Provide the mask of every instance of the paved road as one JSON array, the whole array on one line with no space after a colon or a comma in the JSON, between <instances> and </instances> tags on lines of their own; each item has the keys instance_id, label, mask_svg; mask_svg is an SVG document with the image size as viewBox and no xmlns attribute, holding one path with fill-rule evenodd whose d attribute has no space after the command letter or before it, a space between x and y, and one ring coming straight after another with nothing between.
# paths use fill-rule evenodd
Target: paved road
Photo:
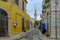
<instances>
[{"instance_id":1,"label":"paved road","mask_svg":"<svg viewBox=\"0 0 60 40\"><path fill-rule=\"evenodd\" d=\"M37 28L35 29L34 30L30 32L26 35L25 36L24 38L18 40L60 40L60 39L51 39L48 37L47 37L40 32L40 30L38 30Z\"/></svg>"},{"instance_id":2,"label":"paved road","mask_svg":"<svg viewBox=\"0 0 60 40\"><path fill-rule=\"evenodd\" d=\"M37 29L36 30L32 32L26 36L28 39L20 39L23 40L48 40L48 38L41 34L43 33L39 32L41 31Z\"/></svg>"},{"instance_id":3,"label":"paved road","mask_svg":"<svg viewBox=\"0 0 60 40\"><path fill-rule=\"evenodd\" d=\"M19 40L40 40L38 34L38 32L36 31L34 31L32 32L26 36L28 38L26 39L24 38Z\"/></svg>"},{"instance_id":4,"label":"paved road","mask_svg":"<svg viewBox=\"0 0 60 40\"><path fill-rule=\"evenodd\" d=\"M24 38L18 40L60 40L60 39L51 39L43 35L40 31L41 30L35 29L35 30L28 33ZM0 40L3 39L5 40L6 38L0 38ZM17 37L18 37L18 36L17 35ZM7 39L7 40L8 40L9 39Z\"/></svg>"},{"instance_id":5,"label":"paved road","mask_svg":"<svg viewBox=\"0 0 60 40\"><path fill-rule=\"evenodd\" d=\"M40 31L41 30L36 29L36 30L32 32L26 36L28 38L26 39L24 38L20 40L60 40L58 39L50 39L50 38L43 35Z\"/></svg>"}]
</instances>

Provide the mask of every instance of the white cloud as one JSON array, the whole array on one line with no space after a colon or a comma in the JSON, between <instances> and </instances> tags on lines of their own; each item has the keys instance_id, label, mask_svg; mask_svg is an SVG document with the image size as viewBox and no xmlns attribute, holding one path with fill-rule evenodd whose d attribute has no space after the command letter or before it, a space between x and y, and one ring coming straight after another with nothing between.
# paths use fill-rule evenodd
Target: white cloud
<instances>
[{"instance_id":1,"label":"white cloud","mask_svg":"<svg viewBox=\"0 0 60 40\"><path fill-rule=\"evenodd\" d=\"M38 13L37 17L38 21L40 18L40 14L42 14L42 0L26 0L28 1L27 8L27 12L33 19L34 17L34 9L36 5L37 15Z\"/></svg>"}]
</instances>

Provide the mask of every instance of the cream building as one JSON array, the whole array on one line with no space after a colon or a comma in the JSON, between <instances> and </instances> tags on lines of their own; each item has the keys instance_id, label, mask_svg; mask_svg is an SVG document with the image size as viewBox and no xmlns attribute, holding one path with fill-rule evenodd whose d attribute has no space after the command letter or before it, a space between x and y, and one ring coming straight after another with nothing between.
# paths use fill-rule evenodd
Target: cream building
<instances>
[{"instance_id":1,"label":"cream building","mask_svg":"<svg viewBox=\"0 0 60 40\"><path fill-rule=\"evenodd\" d=\"M51 16L50 14L51 18L50 16L51 22L51 37L56 38L60 38L60 0L50 0L50 7L51 5L50 10Z\"/></svg>"},{"instance_id":2,"label":"cream building","mask_svg":"<svg viewBox=\"0 0 60 40\"><path fill-rule=\"evenodd\" d=\"M49 25L48 26L49 23L48 18L49 20L48 16L49 12L49 0L43 0L42 5L43 7L42 14L41 18L42 16L42 22L46 24L46 29L48 33L50 31L48 30L49 28L48 29Z\"/></svg>"},{"instance_id":3,"label":"cream building","mask_svg":"<svg viewBox=\"0 0 60 40\"><path fill-rule=\"evenodd\" d=\"M42 12L43 16L42 15L43 19L42 20L44 21L41 21L46 23L46 25L48 32L49 33L51 38L60 38L60 0L50 0L50 1L46 3L46 1L49 1L47 0L43 0L42 4L43 2L43 8ZM49 6L46 6L47 5Z\"/></svg>"}]
</instances>

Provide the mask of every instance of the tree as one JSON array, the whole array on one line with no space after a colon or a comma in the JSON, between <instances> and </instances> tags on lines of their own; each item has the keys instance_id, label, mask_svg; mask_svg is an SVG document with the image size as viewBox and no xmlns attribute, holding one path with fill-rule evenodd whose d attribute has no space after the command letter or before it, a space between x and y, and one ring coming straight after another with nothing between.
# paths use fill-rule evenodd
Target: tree
<instances>
[{"instance_id":1,"label":"tree","mask_svg":"<svg viewBox=\"0 0 60 40\"><path fill-rule=\"evenodd\" d=\"M39 21L36 20L34 24L35 27L39 25Z\"/></svg>"}]
</instances>

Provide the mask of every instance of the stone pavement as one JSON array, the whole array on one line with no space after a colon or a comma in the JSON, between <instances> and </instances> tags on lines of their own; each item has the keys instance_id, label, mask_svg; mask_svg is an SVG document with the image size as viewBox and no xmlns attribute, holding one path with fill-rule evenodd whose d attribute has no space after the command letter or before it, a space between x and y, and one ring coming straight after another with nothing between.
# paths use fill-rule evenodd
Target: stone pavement
<instances>
[{"instance_id":1,"label":"stone pavement","mask_svg":"<svg viewBox=\"0 0 60 40\"><path fill-rule=\"evenodd\" d=\"M34 30L35 30L35 28L30 30L29 30L25 32L23 32L17 35L8 37L0 37L0 40L14 40L23 38L25 36Z\"/></svg>"},{"instance_id":2,"label":"stone pavement","mask_svg":"<svg viewBox=\"0 0 60 40\"><path fill-rule=\"evenodd\" d=\"M43 35L40 31L40 30L37 29L31 32L31 33L26 36L29 40L49 40L49 38Z\"/></svg>"},{"instance_id":3,"label":"stone pavement","mask_svg":"<svg viewBox=\"0 0 60 40\"><path fill-rule=\"evenodd\" d=\"M28 40L60 40L60 39L52 39L49 37L47 37L40 32L41 31L37 29L35 30L26 36L30 39Z\"/></svg>"},{"instance_id":4,"label":"stone pavement","mask_svg":"<svg viewBox=\"0 0 60 40\"><path fill-rule=\"evenodd\" d=\"M60 40L60 39L52 39L48 37L47 37L40 32L41 31L36 28L33 29L26 32L24 32L13 37L13 36L9 38L5 37L0 37L0 40Z\"/></svg>"}]
</instances>

